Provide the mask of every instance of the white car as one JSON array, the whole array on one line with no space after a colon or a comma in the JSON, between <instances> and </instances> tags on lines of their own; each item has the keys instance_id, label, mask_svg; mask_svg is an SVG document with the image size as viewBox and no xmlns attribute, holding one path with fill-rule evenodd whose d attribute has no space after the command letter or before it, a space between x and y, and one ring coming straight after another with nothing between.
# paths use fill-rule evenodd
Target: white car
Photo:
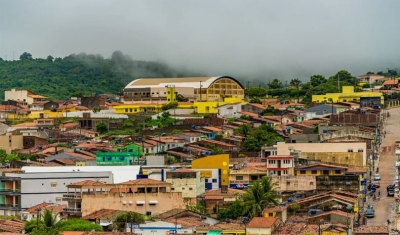
<instances>
[{"instance_id":1,"label":"white car","mask_svg":"<svg viewBox=\"0 0 400 235\"><path fill-rule=\"evenodd\" d=\"M381 180L380 174L375 174L374 176L374 180L377 181Z\"/></svg>"}]
</instances>

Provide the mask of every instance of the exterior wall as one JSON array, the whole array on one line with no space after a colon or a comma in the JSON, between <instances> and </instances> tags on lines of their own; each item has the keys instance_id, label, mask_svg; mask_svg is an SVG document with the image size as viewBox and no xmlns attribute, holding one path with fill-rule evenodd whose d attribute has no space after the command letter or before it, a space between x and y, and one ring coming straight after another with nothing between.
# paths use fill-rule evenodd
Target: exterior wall
<instances>
[{"instance_id":1,"label":"exterior wall","mask_svg":"<svg viewBox=\"0 0 400 235\"><path fill-rule=\"evenodd\" d=\"M268 235L272 234L272 232L271 228L251 228L247 227L246 230L246 234L249 235Z\"/></svg>"},{"instance_id":2,"label":"exterior wall","mask_svg":"<svg viewBox=\"0 0 400 235\"><path fill-rule=\"evenodd\" d=\"M28 98L28 91L26 90L13 89L9 90L5 90L5 100L16 100L27 101L28 103L29 104L33 104L31 103L33 102L29 103ZM31 98L30 101L33 101Z\"/></svg>"},{"instance_id":3,"label":"exterior wall","mask_svg":"<svg viewBox=\"0 0 400 235\"><path fill-rule=\"evenodd\" d=\"M4 149L9 155L13 149L23 149L23 136L21 135L17 135L8 134L0 136L0 149Z\"/></svg>"},{"instance_id":4,"label":"exterior wall","mask_svg":"<svg viewBox=\"0 0 400 235\"><path fill-rule=\"evenodd\" d=\"M195 198L205 192L205 179L200 177L200 172L196 172L196 178L184 178L180 179L176 178L168 178L167 177L166 182L171 183L171 191L176 192L182 193L182 197L185 198Z\"/></svg>"},{"instance_id":5,"label":"exterior wall","mask_svg":"<svg viewBox=\"0 0 400 235\"><path fill-rule=\"evenodd\" d=\"M317 186L316 180L316 176L302 176L298 175L296 176L288 176L272 177L272 181L277 183L278 185L278 191L295 191L293 192L300 191L311 191L316 189L316 184Z\"/></svg>"},{"instance_id":6,"label":"exterior wall","mask_svg":"<svg viewBox=\"0 0 400 235\"><path fill-rule=\"evenodd\" d=\"M85 194L83 195L81 204L82 208L82 216L84 216L99 210L102 209L109 209L127 211L134 211L141 214L146 214L147 212L151 212L151 214L159 214L168 211L172 209L185 209L185 204L181 193L168 192L166 193L126 193L120 194L116 193L102 194ZM136 201L145 201L145 205L141 206L136 205ZM158 201L157 205L149 205L149 201ZM74 208L73 205L69 204L68 208Z\"/></svg>"},{"instance_id":7,"label":"exterior wall","mask_svg":"<svg viewBox=\"0 0 400 235\"><path fill-rule=\"evenodd\" d=\"M222 187L226 187L226 190L229 186L229 154L218 154L220 155L209 156L193 160L192 163L192 168L195 169L202 169L200 168L207 169L214 169L216 168L221 170L221 185Z\"/></svg>"},{"instance_id":8,"label":"exterior wall","mask_svg":"<svg viewBox=\"0 0 400 235\"><path fill-rule=\"evenodd\" d=\"M115 166L124 165L135 165L139 163L138 157L140 153L134 152L97 152L96 155L96 164L100 166L101 165Z\"/></svg>"},{"instance_id":9,"label":"exterior wall","mask_svg":"<svg viewBox=\"0 0 400 235\"><path fill-rule=\"evenodd\" d=\"M218 108L218 112L219 116L226 118L239 117L241 116L240 112L242 111L241 107L243 106L240 104L234 104L232 105L226 105Z\"/></svg>"},{"instance_id":10,"label":"exterior wall","mask_svg":"<svg viewBox=\"0 0 400 235\"><path fill-rule=\"evenodd\" d=\"M296 170L296 174L299 175L313 175L317 176L322 175L343 175L345 174L345 170L337 170L337 173L336 170L328 170L328 174L324 174L324 170L315 170L315 171L311 168L310 169L304 170ZM313 171L315 172L314 174Z\"/></svg>"},{"instance_id":11,"label":"exterior wall","mask_svg":"<svg viewBox=\"0 0 400 235\"><path fill-rule=\"evenodd\" d=\"M363 162L366 162L367 156L365 155L367 155L366 151L367 147L365 142L363 143L290 143L278 142L277 145L277 155L290 155L291 150L289 150L289 147L293 147L292 151L293 150L304 152L308 152L331 153L333 149L336 152L348 152L350 148L354 150L352 151L358 151L358 149L363 149Z\"/></svg>"},{"instance_id":12,"label":"exterior wall","mask_svg":"<svg viewBox=\"0 0 400 235\"><path fill-rule=\"evenodd\" d=\"M355 93L354 91L354 87L350 86L343 86L342 89L343 89L342 93L328 93L324 95L312 95L312 102L320 103L325 102L331 102L331 99L334 103L338 102L359 101L361 97L380 97L381 99L381 104L384 104L384 98L382 93L376 92L359 92Z\"/></svg>"},{"instance_id":13,"label":"exterior wall","mask_svg":"<svg viewBox=\"0 0 400 235\"><path fill-rule=\"evenodd\" d=\"M209 190L213 189L217 189L220 188L221 184L221 176L220 169L211 169L203 168L205 169L197 168L193 168L193 165L192 168L194 170L198 170L201 178L204 178L205 185L205 189Z\"/></svg>"},{"instance_id":14,"label":"exterior wall","mask_svg":"<svg viewBox=\"0 0 400 235\"><path fill-rule=\"evenodd\" d=\"M332 105L326 104L322 104L317 106L316 106L306 109L305 112L315 112L317 116L318 115L323 115L332 113ZM338 113L338 111L336 107L334 105L333 107L333 113Z\"/></svg>"},{"instance_id":15,"label":"exterior wall","mask_svg":"<svg viewBox=\"0 0 400 235\"><path fill-rule=\"evenodd\" d=\"M57 199L62 198L63 194L67 193L67 189L66 186L72 183L87 180L98 180L107 182L112 184L111 177L109 172L45 172L41 173L26 173L21 175L21 208L25 209L44 202L58 203L67 204ZM57 183L53 188L52 185L53 182Z\"/></svg>"},{"instance_id":16,"label":"exterior wall","mask_svg":"<svg viewBox=\"0 0 400 235\"><path fill-rule=\"evenodd\" d=\"M314 153L306 152L300 152L298 156L302 158L306 158L310 161L319 161L322 163L333 164L337 164L349 166L356 166L361 167L366 166L366 162L364 162L363 156L363 152L333 152L329 153L313 152Z\"/></svg>"},{"instance_id":17,"label":"exterior wall","mask_svg":"<svg viewBox=\"0 0 400 235\"><path fill-rule=\"evenodd\" d=\"M284 210L280 212L274 212L276 211L270 212L269 213L268 208L265 208L263 214L264 212L264 217L268 218L269 217L279 218L280 219L285 223L287 219L287 209Z\"/></svg>"},{"instance_id":18,"label":"exterior wall","mask_svg":"<svg viewBox=\"0 0 400 235\"><path fill-rule=\"evenodd\" d=\"M379 122L379 115L374 113L368 113L364 114L360 113L340 113L342 114L332 115L330 119L330 124L341 125L358 125L376 127Z\"/></svg>"}]
</instances>

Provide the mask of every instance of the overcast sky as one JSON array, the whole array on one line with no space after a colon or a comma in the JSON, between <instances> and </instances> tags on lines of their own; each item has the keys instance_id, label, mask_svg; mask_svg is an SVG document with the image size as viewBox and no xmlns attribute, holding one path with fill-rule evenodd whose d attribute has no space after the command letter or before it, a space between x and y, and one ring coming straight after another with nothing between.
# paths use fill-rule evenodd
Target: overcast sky
<instances>
[{"instance_id":1,"label":"overcast sky","mask_svg":"<svg viewBox=\"0 0 400 235\"><path fill-rule=\"evenodd\" d=\"M97 54L110 57L113 51L120 50L136 59L145 60L162 60L173 66L183 66L209 74L242 76L247 75L267 79L276 77L285 79L298 78L305 79L313 74L330 75L341 69L350 70L355 76L370 71L386 70L386 68L400 68L400 40L399 17L400 1L396 0L377 1L373 0L265 0L256 1L222 0L129 0L124 1L82 0L57 1L51 0L0 0L0 57L12 59L14 50L16 60L25 51L30 52L34 58L50 55L54 57L64 57L70 54L83 52Z\"/></svg>"}]
</instances>

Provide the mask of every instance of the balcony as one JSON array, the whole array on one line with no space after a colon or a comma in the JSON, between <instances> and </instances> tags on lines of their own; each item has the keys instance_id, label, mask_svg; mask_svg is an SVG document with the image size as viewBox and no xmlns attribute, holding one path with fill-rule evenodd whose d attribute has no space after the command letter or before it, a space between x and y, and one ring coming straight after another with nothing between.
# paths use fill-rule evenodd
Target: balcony
<instances>
[{"instance_id":1,"label":"balcony","mask_svg":"<svg viewBox=\"0 0 400 235\"><path fill-rule=\"evenodd\" d=\"M19 190L17 188L16 190L10 189L0 189L0 195L19 195L21 194Z\"/></svg>"},{"instance_id":2,"label":"balcony","mask_svg":"<svg viewBox=\"0 0 400 235\"><path fill-rule=\"evenodd\" d=\"M63 196L63 200L74 200L81 199L81 195L79 194L64 194Z\"/></svg>"},{"instance_id":3,"label":"balcony","mask_svg":"<svg viewBox=\"0 0 400 235\"><path fill-rule=\"evenodd\" d=\"M63 208L63 212L72 213L81 213L82 212L81 208Z\"/></svg>"},{"instance_id":4,"label":"balcony","mask_svg":"<svg viewBox=\"0 0 400 235\"><path fill-rule=\"evenodd\" d=\"M0 204L0 210L19 210L21 209L19 205L15 204Z\"/></svg>"}]
</instances>

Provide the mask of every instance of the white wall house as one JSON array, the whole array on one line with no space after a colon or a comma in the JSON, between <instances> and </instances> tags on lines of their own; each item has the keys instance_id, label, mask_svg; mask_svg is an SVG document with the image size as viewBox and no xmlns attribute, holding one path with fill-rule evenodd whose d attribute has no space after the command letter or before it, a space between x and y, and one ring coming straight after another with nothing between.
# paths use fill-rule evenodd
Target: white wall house
<instances>
[{"instance_id":1,"label":"white wall house","mask_svg":"<svg viewBox=\"0 0 400 235\"><path fill-rule=\"evenodd\" d=\"M270 176L280 176L293 175L294 160L294 156L268 156L267 159L267 167Z\"/></svg>"},{"instance_id":2,"label":"white wall house","mask_svg":"<svg viewBox=\"0 0 400 235\"><path fill-rule=\"evenodd\" d=\"M242 106L241 102L237 102L239 103L229 104L227 104L220 106L216 108L218 111L218 116L220 117L227 118L240 117L241 115L242 110Z\"/></svg>"}]
</instances>

